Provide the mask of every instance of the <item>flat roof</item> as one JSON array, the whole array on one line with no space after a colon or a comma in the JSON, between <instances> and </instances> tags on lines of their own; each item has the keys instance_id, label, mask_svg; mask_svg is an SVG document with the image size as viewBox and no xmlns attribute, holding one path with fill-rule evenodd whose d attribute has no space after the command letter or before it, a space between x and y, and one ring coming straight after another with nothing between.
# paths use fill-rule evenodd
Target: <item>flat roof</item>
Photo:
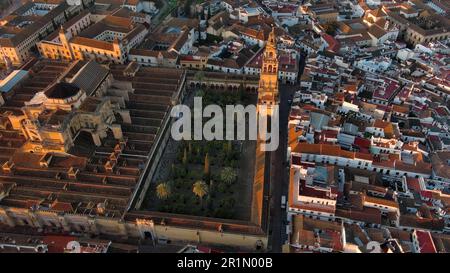
<instances>
[{"instance_id":1,"label":"flat roof","mask_svg":"<svg viewBox=\"0 0 450 273\"><path fill-rule=\"evenodd\" d=\"M1 81L0 82L0 91L3 92L8 92L15 86L23 79L28 75L28 71L24 70L15 70L9 74L6 78Z\"/></svg>"}]
</instances>

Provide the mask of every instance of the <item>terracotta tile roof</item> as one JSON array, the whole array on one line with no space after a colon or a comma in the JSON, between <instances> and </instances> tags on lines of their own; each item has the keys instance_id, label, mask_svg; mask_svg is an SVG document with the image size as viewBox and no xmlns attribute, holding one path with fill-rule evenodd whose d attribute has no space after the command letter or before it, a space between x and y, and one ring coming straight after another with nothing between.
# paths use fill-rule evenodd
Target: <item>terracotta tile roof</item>
<instances>
[{"instance_id":1,"label":"terracotta tile roof","mask_svg":"<svg viewBox=\"0 0 450 273\"><path fill-rule=\"evenodd\" d=\"M376 119L373 125L374 127L384 129L389 128L387 127L392 126L391 122L387 121L379 120L381 119Z\"/></svg>"},{"instance_id":2,"label":"terracotta tile roof","mask_svg":"<svg viewBox=\"0 0 450 273\"><path fill-rule=\"evenodd\" d=\"M265 29L261 29L259 30L251 28L238 24L234 24L231 28L231 30L234 30L243 35L245 35L261 41L266 41L270 32L270 30Z\"/></svg>"},{"instance_id":3,"label":"terracotta tile roof","mask_svg":"<svg viewBox=\"0 0 450 273\"><path fill-rule=\"evenodd\" d=\"M450 177L450 168L449 168L447 163L450 158L450 152L448 151L444 151L442 152L438 152L431 155L431 160L433 168L433 170L438 176L449 179Z\"/></svg>"},{"instance_id":4,"label":"terracotta tile roof","mask_svg":"<svg viewBox=\"0 0 450 273\"><path fill-rule=\"evenodd\" d=\"M114 47L112 43L107 42L93 39L77 36L72 39L71 42L73 44L89 47L97 48L109 51L114 51Z\"/></svg>"},{"instance_id":5,"label":"terracotta tile roof","mask_svg":"<svg viewBox=\"0 0 450 273\"><path fill-rule=\"evenodd\" d=\"M383 167L394 169L400 171L410 172L415 173L431 175L431 164L423 162L417 162L414 164L409 164L405 163L400 160L388 160L390 161L373 162L373 166L376 167L378 166Z\"/></svg>"},{"instance_id":6,"label":"terracotta tile roof","mask_svg":"<svg viewBox=\"0 0 450 273\"><path fill-rule=\"evenodd\" d=\"M383 10L382 7L378 7L380 8L370 11L369 13L375 17L382 17L386 16L386 14Z\"/></svg>"},{"instance_id":7,"label":"terracotta tile roof","mask_svg":"<svg viewBox=\"0 0 450 273\"><path fill-rule=\"evenodd\" d=\"M348 210L341 209L337 209L336 212L336 216L345 218L357 221L360 221L370 223L380 224L382 223L381 218L382 220L381 212L380 210L373 208L364 207L363 210L348 209Z\"/></svg>"},{"instance_id":8,"label":"terracotta tile roof","mask_svg":"<svg viewBox=\"0 0 450 273\"><path fill-rule=\"evenodd\" d=\"M76 241L77 238L72 236L62 236L52 235L48 235L43 237L43 242L47 244L49 253L63 253L65 248L66 248L68 243L71 241Z\"/></svg>"},{"instance_id":9,"label":"terracotta tile roof","mask_svg":"<svg viewBox=\"0 0 450 273\"><path fill-rule=\"evenodd\" d=\"M370 27L369 26L368 32L374 36L374 37L378 39L382 37L387 34L386 30L385 30L379 26L375 24Z\"/></svg>"},{"instance_id":10,"label":"terracotta tile roof","mask_svg":"<svg viewBox=\"0 0 450 273\"><path fill-rule=\"evenodd\" d=\"M395 105L395 103L392 107L392 109L395 113L396 112L404 114L408 114L409 112L409 107L400 105Z\"/></svg>"},{"instance_id":11,"label":"terracotta tile roof","mask_svg":"<svg viewBox=\"0 0 450 273\"><path fill-rule=\"evenodd\" d=\"M318 205L310 203L306 204L307 203L294 203L289 206L295 208L302 210L307 210L321 212L326 213L330 213L334 214L336 210L329 206Z\"/></svg>"},{"instance_id":12,"label":"terracotta tile roof","mask_svg":"<svg viewBox=\"0 0 450 273\"><path fill-rule=\"evenodd\" d=\"M293 218L291 244L295 245L300 244L300 245L315 246L318 244L322 247L325 247L333 249L333 251L343 251L343 243L341 240L342 232L341 234L342 227L339 223L313 219L308 218L303 215L294 215ZM322 232L316 233L318 229Z\"/></svg>"},{"instance_id":13,"label":"terracotta tile roof","mask_svg":"<svg viewBox=\"0 0 450 273\"><path fill-rule=\"evenodd\" d=\"M110 5L110 4L115 5L123 5L123 4L127 5L134 6L138 5L140 1L138 0L96 0L96 3L98 3Z\"/></svg>"},{"instance_id":14,"label":"terracotta tile roof","mask_svg":"<svg viewBox=\"0 0 450 273\"><path fill-rule=\"evenodd\" d=\"M367 153L355 152L355 158L357 158L371 161L373 160L373 156L369 153Z\"/></svg>"},{"instance_id":15,"label":"terracotta tile roof","mask_svg":"<svg viewBox=\"0 0 450 273\"><path fill-rule=\"evenodd\" d=\"M133 28L133 24L131 18L125 18L116 16L108 15L103 19L84 30L79 34L80 37L93 38L106 31L112 31L117 32L126 33L130 32Z\"/></svg>"},{"instance_id":16,"label":"terracotta tile roof","mask_svg":"<svg viewBox=\"0 0 450 273\"><path fill-rule=\"evenodd\" d=\"M400 225L403 226L415 227L418 228L434 230L441 230L444 228L445 222L444 224L444 219L427 218L423 218L423 217L419 218L416 214L401 214L400 217Z\"/></svg>"},{"instance_id":17,"label":"terracotta tile roof","mask_svg":"<svg viewBox=\"0 0 450 273\"><path fill-rule=\"evenodd\" d=\"M358 84L344 84L343 87L344 90L348 92L356 92L358 86L356 85Z\"/></svg>"},{"instance_id":18,"label":"terracotta tile roof","mask_svg":"<svg viewBox=\"0 0 450 273\"><path fill-rule=\"evenodd\" d=\"M398 203L392 200L389 200L381 198L374 197L366 195L365 197L365 201L373 203L378 204L385 206L393 207L398 209L399 207Z\"/></svg>"},{"instance_id":19,"label":"terracotta tile roof","mask_svg":"<svg viewBox=\"0 0 450 273\"><path fill-rule=\"evenodd\" d=\"M311 154L326 155L340 157L350 158L352 159L357 158L370 161L374 159L371 154L365 154L357 152L353 152L342 150L339 145L327 144L316 144L302 143L298 143L296 147L293 150L294 153L304 153Z\"/></svg>"},{"instance_id":20,"label":"terracotta tile roof","mask_svg":"<svg viewBox=\"0 0 450 273\"><path fill-rule=\"evenodd\" d=\"M172 51L159 51L155 50L139 49L138 49L135 48L131 49L129 54L131 55L142 56L154 57L156 58L160 56L167 59L177 59L178 55L178 54Z\"/></svg>"},{"instance_id":21,"label":"terracotta tile roof","mask_svg":"<svg viewBox=\"0 0 450 273\"><path fill-rule=\"evenodd\" d=\"M68 212L70 213L74 211L74 209L71 203L65 202L60 202L57 200L55 200L51 205L51 209L54 210L64 212Z\"/></svg>"},{"instance_id":22,"label":"terracotta tile roof","mask_svg":"<svg viewBox=\"0 0 450 273\"><path fill-rule=\"evenodd\" d=\"M300 181L299 182L299 195L306 196L308 196L318 198L335 200L336 196L332 194L329 188L317 188L312 186L306 185L306 181L302 180Z\"/></svg>"},{"instance_id":23,"label":"terracotta tile roof","mask_svg":"<svg viewBox=\"0 0 450 273\"><path fill-rule=\"evenodd\" d=\"M429 231L423 231L418 230L414 231L416 232L418 243L419 243L420 253L436 253L436 248L430 233Z\"/></svg>"},{"instance_id":24,"label":"terracotta tile roof","mask_svg":"<svg viewBox=\"0 0 450 273\"><path fill-rule=\"evenodd\" d=\"M189 33L188 31L183 31L183 33L177 37L177 38L171 46L171 48L177 51L180 51L183 46L184 46L188 39Z\"/></svg>"},{"instance_id":25,"label":"terracotta tile roof","mask_svg":"<svg viewBox=\"0 0 450 273\"><path fill-rule=\"evenodd\" d=\"M411 191L419 192L423 190L419 182L419 178L406 177L406 183L408 187L408 189L413 190Z\"/></svg>"},{"instance_id":26,"label":"terracotta tile roof","mask_svg":"<svg viewBox=\"0 0 450 273\"><path fill-rule=\"evenodd\" d=\"M324 35L323 33L323 37L327 44L328 44L328 48L327 49L333 52L337 52L339 50L340 46L340 45L339 41L335 39L335 38L330 35L325 33Z\"/></svg>"},{"instance_id":27,"label":"terracotta tile roof","mask_svg":"<svg viewBox=\"0 0 450 273\"><path fill-rule=\"evenodd\" d=\"M0 38L0 46L7 47L16 47L26 39L32 35L36 33L43 27L52 21L54 17L55 17L63 13L70 6L65 2L63 2L56 7L52 9L46 14L44 16L40 16L36 21L22 29L16 29L14 32L14 36L7 38ZM22 17L21 13L23 13L34 6L35 4L31 2L28 2L16 10L15 17ZM11 32L11 28L0 27L0 33L2 30L12 34Z\"/></svg>"},{"instance_id":28,"label":"terracotta tile roof","mask_svg":"<svg viewBox=\"0 0 450 273\"><path fill-rule=\"evenodd\" d=\"M356 136L353 144L359 148L362 149L369 149L371 144L370 140L365 138L357 137Z\"/></svg>"}]
</instances>

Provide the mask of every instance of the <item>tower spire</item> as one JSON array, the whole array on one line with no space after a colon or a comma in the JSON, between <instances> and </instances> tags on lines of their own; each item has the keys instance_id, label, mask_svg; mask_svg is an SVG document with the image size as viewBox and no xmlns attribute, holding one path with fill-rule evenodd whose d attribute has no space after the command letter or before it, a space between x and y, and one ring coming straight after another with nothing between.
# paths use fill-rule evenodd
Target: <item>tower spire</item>
<instances>
[{"instance_id":1,"label":"tower spire","mask_svg":"<svg viewBox=\"0 0 450 273\"><path fill-rule=\"evenodd\" d=\"M267 43L266 47L267 46L268 46L272 48L276 48L276 40L275 29L272 25L272 29L270 33L269 34L268 40Z\"/></svg>"},{"instance_id":2,"label":"tower spire","mask_svg":"<svg viewBox=\"0 0 450 273\"><path fill-rule=\"evenodd\" d=\"M258 93L258 105L264 105L268 106L269 113L270 115L270 109L273 105L278 104L278 63L276 38L274 26L269 34L266 44L263 56L260 78Z\"/></svg>"}]
</instances>

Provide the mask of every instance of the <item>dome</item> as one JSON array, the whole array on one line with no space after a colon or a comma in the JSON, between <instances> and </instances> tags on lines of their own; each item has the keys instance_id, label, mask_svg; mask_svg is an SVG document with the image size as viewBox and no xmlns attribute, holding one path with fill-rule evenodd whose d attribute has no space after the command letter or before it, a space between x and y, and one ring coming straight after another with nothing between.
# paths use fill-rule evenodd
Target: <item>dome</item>
<instances>
[{"instance_id":1,"label":"dome","mask_svg":"<svg viewBox=\"0 0 450 273\"><path fill-rule=\"evenodd\" d=\"M50 87L45 91L45 95L49 98L54 99L63 99L71 97L75 95L79 92L80 88L79 88L74 85L67 83L56 83L56 84Z\"/></svg>"}]
</instances>

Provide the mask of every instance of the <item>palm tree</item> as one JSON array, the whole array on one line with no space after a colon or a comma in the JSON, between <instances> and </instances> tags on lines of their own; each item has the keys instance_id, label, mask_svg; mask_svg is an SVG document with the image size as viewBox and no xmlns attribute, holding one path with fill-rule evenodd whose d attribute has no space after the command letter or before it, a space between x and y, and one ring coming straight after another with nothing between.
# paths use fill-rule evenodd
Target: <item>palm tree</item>
<instances>
[{"instance_id":1,"label":"palm tree","mask_svg":"<svg viewBox=\"0 0 450 273\"><path fill-rule=\"evenodd\" d=\"M202 205L203 196L204 197L207 193L208 195L208 186L204 181L198 180L200 181L196 181L193 186L193 193L200 198L200 201Z\"/></svg>"},{"instance_id":2,"label":"palm tree","mask_svg":"<svg viewBox=\"0 0 450 273\"><path fill-rule=\"evenodd\" d=\"M200 87L201 85L202 84L205 77L205 73L203 71L199 71L195 73L194 78L194 79L200 83Z\"/></svg>"},{"instance_id":3,"label":"palm tree","mask_svg":"<svg viewBox=\"0 0 450 273\"><path fill-rule=\"evenodd\" d=\"M244 100L245 94L245 89L243 83L240 83L239 88L239 100L242 101Z\"/></svg>"},{"instance_id":4,"label":"palm tree","mask_svg":"<svg viewBox=\"0 0 450 273\"><path fill-rule=\"evenodd\" d=\"M205 91L202 89L198 89L197 91L196 89L195 96L196 97L205 97Z\"/></svg>"},{"instance_id":5,"label":"palm tree","mask_svg":"<svg viewBox=\"0 0 450 273\"><path fill-rule=\"evenodd\" d=\"M206 153L204 165L204 174L207 178L208 177L210 173L210 168L209 155L210 154Z\"/></svg>"},{"instance_id":6,"label":"palm tree","mask_svg":"<svg viewBox=\"0 0 450 273\"><path fill-rule=\"evenodd\" d=\"M188 163L188 157L186 148L184 148L184 152L182 160L183 165L185 165L185 168Z\"/></svg>"},{"instance_id":7,"label":"palm tree","mask_svg":"<svg viewBox=\"0 0 450 273\"><path fill-rule=\"evenodd\" d=\"M230 156L232 151L232 145L231 141L227 141L226 143L225 141L225 152L226 156Z\"/></svg>"},{"instance_id":8,"label":"palm tree","mask_svg":"<svg viewBox=\"0 0 450 273\"><path fill-rule=\"evenodd\" d=\"M203 71L198 71L194 76L195 81L196 81L199 83L200 87L201 88L197 90L196 95L198 97L203 97L205 94L206 90L203 90L203 84L205 84L205 88L207 89L209 85L210 79L211 78L206 77L205 72Z\"/></svg>"},{"instance_id":9,"label":"palm tree","mask_svg":"<svg viewBox=\"0 0 450 273\"><path fill-rule=\"evenodd\" d=\"M168 183L163 182L163 183L158 184L158 185L156 188L156 193L158 198L162 200L163 200L167 199L170 195L171 193L171 189Z\"/></svg>"},{"instance_id":10,"label":"palm tree","mask_svg":"<svg viewBox=\"0 0 450 273\"><path fill-rule=\"evenodd\" d=\"M237 175L234 169L230 167L226 167L221 171L220 176L220 178L224 183L231 184L236 180L237 176Z\"/></svg>"}]
</instances>

